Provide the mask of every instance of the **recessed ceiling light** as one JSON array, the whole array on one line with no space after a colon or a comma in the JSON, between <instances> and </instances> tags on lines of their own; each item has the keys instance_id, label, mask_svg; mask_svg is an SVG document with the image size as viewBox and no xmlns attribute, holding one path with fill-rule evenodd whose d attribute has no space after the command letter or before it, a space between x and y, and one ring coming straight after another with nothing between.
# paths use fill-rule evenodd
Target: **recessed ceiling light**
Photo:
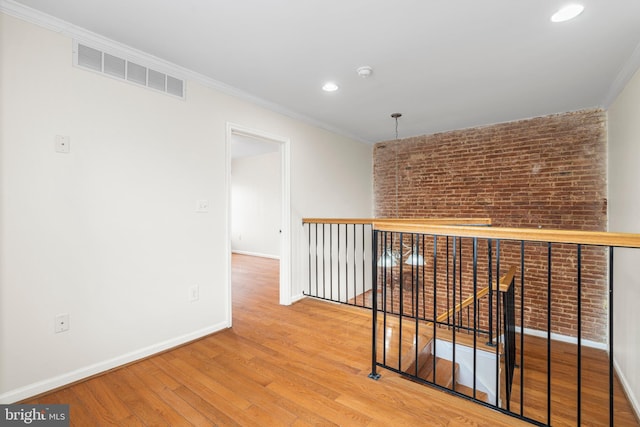
<instances>
[{"instance_id":1,"label":"recessed ceiling light","mask_svg":"<svg viewBox=\"0 0 640 427\"><path fill-rule=\"evenodd\" d=\"M331 82L328 82L323 85L322 90L328 92L333 92L337 91L339 87L335 83Z\"/></svg>"},{"instance_id":2,"label":"recessed ceiling light","mask_svg":"<svg viewBox=\"0 0 640 427\"><path fill-rule=\"evenodd\" d=\"M565 6L559 10L551 16L551 22L564 22L572 19L576 17L582 13L584 9L584 6L579 4L570 4Z\"/></svg>"}]
</instances>

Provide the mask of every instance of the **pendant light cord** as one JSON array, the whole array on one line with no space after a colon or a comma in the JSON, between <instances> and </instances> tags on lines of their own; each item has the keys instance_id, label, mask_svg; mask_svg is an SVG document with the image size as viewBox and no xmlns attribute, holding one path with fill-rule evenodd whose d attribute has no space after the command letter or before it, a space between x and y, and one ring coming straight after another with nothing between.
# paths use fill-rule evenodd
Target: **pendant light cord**
<instances>
[{"instance_id":1,"label":"pendant light cord","mask_svg":"<svg viewBox=\"0 0 640 427\"><path fill-rule=\"evenodd\" d=\"M397 141L398 137L398 118L399 118L403 115L400 113L393 113L392 112L391 117L395 119L395 138Z\"/></svg>"}]
</instances>

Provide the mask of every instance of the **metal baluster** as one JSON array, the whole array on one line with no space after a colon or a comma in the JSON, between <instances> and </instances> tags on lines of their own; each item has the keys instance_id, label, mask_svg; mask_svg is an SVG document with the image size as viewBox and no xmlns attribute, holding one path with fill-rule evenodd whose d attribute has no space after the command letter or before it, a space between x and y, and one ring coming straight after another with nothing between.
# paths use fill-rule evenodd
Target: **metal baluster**
<instances>
[{"instance_id":1,"label":"metal baluster","mask_svg":"<svg viewBox=\"0 0 640 427\"><path fill-rule=\"evenodd\" d=\"M348 303L349 297L348 298L349 291L349 264L348 260L349 256L349 241L348 237L349 231L348 224L345 224L345 252L344 250L345 256L345 299Z\"/></svg>"},{"instance_id":2,"label":"metal baluster","mask_svg":"<svg viewBox=\"0 0 640 427\"><path fill-rule=\"evenodd\" d=\"M581 358L581 336L582 332L581 323L581 299L582 283L581 270L582 258L581 260L582 245L578 244L577 247L577 425L581 426L581 371L582 367Z\"/></svg>"},{"instance_id":3,"label":"metal baluster","mask_svg":"<svg viewBox=\"0 0 640 427\"><path fill-rule=\"evenodd\" d=\"M402 356L402 337L404 310L403 280L403 264L404 263L400 262L399 285L399 334L398 357L398 370L402 370L401 362ZM402 254L402 244L404 240L404 233L400 231L399 238L399 246Z\"/></svg>"},{"instance_id":4,"label":"metal baluster","mask_svg":"<svg viewBox=\"0 0 640 427\"><path fill-rule=\"evenodd\" d=\"M494 293L492 275L493 264L492 261L492 246L491 239L488 239L488 281L489 287L488 310L488 328L489 336L488 341L486 345L493 346L493 297Z\"/></svg>"},{"instance_id":5,"label":"metal baluster","mask_svg":"<svg viewBox=\"0 0 640 427\"><path fill-rule=\"evenodd\" d=\"M337 227L337 278L338 300L341 301L341 273L340 269L341 247L340 242L341 244L340 233L340 224L338 224Z\"/></svg>"},{"instance_id":6,"label":"metal baluster","mask_svg":"<svg viewBox=\"0 0 640 427\"><path fill-rule=\"evenodd\" d=\"M496 367L496 406L500 408L499 401L499 396L498 389L499 391L500 365L500 332L501 328L500 309L500 289L499 285L500 275L500 240L496 240L496 281L495 285L496 289L495 293L496 297ZM490 286L494 286L492 281Z\"/></svg>"},{"instance_id":7,"label":"metal baluster","mask_svg":"<svg viewBox=\"0 0 640 427\"><path fill-rule=\"evenodd\" d=\"M411 313L413 317L414 313L415 312L416 319L417 317L417 305L415 308L413 307L414 303L414 284L413 282L415 266L415 256L414 259L411 259L412 263L411 266L411 300L412 302ZM409 256L413 256L414 254L415 244L415 235L413 232L411 235L411 252ZM416 254L415 254L416 257L418 255ZM417 290L417 286L415 289Z\"/></svg>"},{"instance_id":8,"label":"metal baluster","mask_svg":"<svg viewBox=\"0 0 640 427\"><path fill-rule=\"evenodd\" d=\"M390 280L391 280L390 286L391 290L391 305L390 310L392 314L395 313L394 308L394 278L393 267L391 266ZM389 254L392 258L393 256L393 237L394 233L392 232L391 231L390 238L390 249Z\"/></svg>"},{"instance_id":9,"label":"metal baluster","mask_svg":"<svg viewBox=\"0 0 640 427\"><path fill-rule=\"evenodd\" d=\"M456 322L456 312L455 308L456 300L456 269L457 253L456 246L457 240L455 236L453 238L453 260L452 264L453 266L453 275L452 273L453 281L452 285L453 291L453 318L451 323L453 324L452 335L453 339L452 352L452 388L455 392L455 376L456 354L456 335L457 331ZM434 376L436 374L434 370Z\"/></svg>"},{"instance_id":10,"label":"metal baluster","mask_svg":"<svg viewBox=\"0 0 640 427\"><path fill-rule=\"evenodd\" d=\"M311 225L309 222L308 227L308 231L309 253L309 260L308 269L309 283L308 281L309 294L311 294L312 275L311 270L312 272L312 255L311 234Z\"/></svg>"},{"instance_id":11,"label":"metal baluster","mask_svg":"<svg viewBox=\"0 0 640 427\"><path fill-rule=\"evenodd\" d=\"M433 250L433 317L433 337L432 341L433 345L433 356L432 361L433 365L432 368L432 372L434 372L433 379L433 383L436 384L436 359L437 351L436 347L437 341L437 332L436 330L437 326L436 322L437 316L437 236L434 235Z\"/></svg>"},{"instance_id":12,"label":"metal baluster","mask_svg":"<svg viewBox=\"0 0 640 427\"><path fill-rule=\"evenodd\" d=\"M478 309L477 306L478 299L477 296L477 260L478 262L477 253L477 238L473 237L473 294L474 298L473 311L474 312L473 319L473 375L473 398L476 399L476 391L477 385L476 381L477 375L477 362L476 358L477 354L477 325L476 318Z\"/></svg>"},{"instance_id":13,"label":"metal baluster","mask_svg":"<svg viewBox=\"0 0 640 427\"><path fill-rule=\"evenodd\" d=\"M377 267L376 263L378 232L372 230L372 249L374 262L372 264L372 273L373 281L372 286L373 292L372 299L373 297L372 316L372 369L369 378L376 380L380 379L380 374L377 373L377 345L376 347L377 339ZM384 328L383 330L383 347L385 338Z\"/></svg>"},{"instance_id":14,"label":"metal baluster","mask_svg":"<svg viewBox=\"0 0 640 427\"><path fill-rule=\"evenodd\" d=\"M525 242L521 240L521 264L520 268L521 272L521 290L520 313L520 416L523 416L524 410L524 350L524 306L525 284L525 246Z\"/></svg>"},{"instance_id":15,"label":"metal baluster","mask_svg":"<svg viewBox=\"0 0 640 427\"><path fill-rule=\"evenodd\" d=\"M315 271L316 275L315 279L315 288L316 286L315 294L316 298L319 295L318 290L318 280L319 282L318 275L318 225L316 222L315 227L315 245L316 249L315 254Z\"/></svg>"},{"instance_id":16,"label":"metal baluster","mask_svg":"<svg viewBox=\"0 0 640 427\"><path fill-rule=\"evenodd\" d=\"M425 284L425 273L426 267L427 266L423 265L422 270L422 294L423 310L423 314L422 318L425 319L426 317L426 302L425 297L426 299ZM423 233L422 238L422 258L425 262L426 264L425 252L425 236Z\"/></svg>"},{"instance_id":17,"label":"metal baluster","mask_svg":"<svg viewBox=\"0 0 640 427\"><path fill-rule=\"evenodd\" d=\"M365 234L365 227L366 229L365 223L361 224L362 232L362 307L366 307L366 293L365 289L366 277L366 257Z\"/></svg>"},{"instance_id":18,"label":"metal baluster","mask_svg":"<svg viewBox=\"0 0 640 427\"><path fill-rule=\"evenodd\" d=\"M353 227L353 283L354 295L353 300L354 298L354 304L358 305L357 304L357 282L356 269L357 271L356 262L356 245L357 247L356 238L356 225L354 222Z\"/></svg>"},{"instance_id":19,"label":"metal baluster","mask_svg":"<svg viewBox=\"0 0 640 427\"><path fill-rule=\"evenodd\" d=\"M384 283L383 292L383 341L383 362L385 366L387 366L386 349L386 342L387 314L388 310L387 306L388 298L387 267L386 263L383 257L383 279ZM386 255L388 246L387 245L388 232L384 232L384 247L382 252L383 256Z\"/></svg>"},{"instance_id":20,"label":"metal baluster","mask_svg":"<svg viewBox=\"0 0 640 427\"><path fill-rule=\"evenodd\" d=\"M416 262L419 254L419 235L416 241L415 251L414 264L416 264L415 275L415 286L416 290L415 295L415 305L416 309L415 316L415 343L415 376L418 377L419 357L419 349L420 345L419 338L419 325L418 321L419 315L418 311L419 309L419 295L417 291L418 290L419 274L419 269ZM414 236L412 234L412 241L414 240ZM413 283L412 288L413 290Z\"/></svg>"},{"instance_id":21,"label":"metal baluster","mask_svg":"<svg viewBox=\"0 0 640 427\"><path fill-rule=\"evenodd\" d=\"M551 294L551 286L552 276L551 272L552 264L552 246L551 242L548 242L548 261L547 294L547 311L548 315L547 322L547 424L551 426L551 312L551 305L552 301Z\"/></svg>"},{"instance_id":22,"label":"metal baluster","mask_svg":"<svg viewBox=\"0 0 640 427\"><path fill-rule=\"evenodd\" d=\"M609 422L612 427L614 424L614 368L613 364L614 358L614 347L613 343L614 339L613 318L613 309L614 297L613 292L614 280L614 250L613 246L609 246L609 302L608 306L609 310L609 368Z\"/></svg>"},{"instance_id":23,"label":"metal baluster","mask_svg":"<svg viewBox=\"0 0 640 427\"><path fill-rule=\"evenodd\" d=\"M332 240L333 232L333 224L330 224L329 231L329 267L330 281L329 279L330 285L330 297L332 301L334 300L333 295L333 238Z\"/></svg>"},{"instance_id":24,"label":"metal baluster","mask_svg":"<svg viewBox=\"0 0 640 427\"><path fill-rule=\"evenodd\" d=\"M463 255L462 250L462 236L459 239L459 303L461 308L463 300L462 275L463 275L462 260ZM458 322L460 327L464 326L463 325L463 317L461 312L458 318Z\"/></svg>"},{"instance_id":25,"label":"metal baluster","mask_svg":"<svg viewBox=\"0 0 640 427\"><path fill-rule=\"evenodd\" d=\"M323 269L322 267L323 293L322 298L326 300L326 264L325 259L326 255L325 244L325 223L323 223L322 226L322 259Z\"/></svg>"},{"instance_id":26,"label":"metal baluster","mask_svg":"<svg viewBox=\"0 0 640 427\"><path fill-rule=\"evenodd\" d=\"M449 295L449 241L449 236L447 236L446 239L446 309L448 310L450 306ZM449 326L450 322L449 318L447 318L446 321L447 322L447 326Z\"/></svg>"}]
</instances>

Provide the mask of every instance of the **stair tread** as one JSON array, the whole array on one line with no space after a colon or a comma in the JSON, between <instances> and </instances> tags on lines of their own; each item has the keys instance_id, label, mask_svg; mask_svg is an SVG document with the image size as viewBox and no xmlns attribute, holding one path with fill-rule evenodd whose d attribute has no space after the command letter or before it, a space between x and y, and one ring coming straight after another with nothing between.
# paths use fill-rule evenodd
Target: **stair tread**
<instances>
[{"instance_id":1,"label":"stair tread","mask_svg":"<svg viewBox=\"0 0 640 427\"><path fill-rule=\"evenodd\" d=\"M473 390L471 387L465 386L461 384L456 384L456 391L467 396L472 397L473 397ZM475 398L478 400L483 401L489 403L488 393L483 392L476 389L476 394Z\"/></svg>"},{"instance_id":2,"label":"stair tread","mask_svg":"<svg viewBox=\"0 0 640 427\"><path fill-rule=\"evenodd\" d=\"M403 368L414 362L415 357L416 347L420 353L430 343L432 339L425 326L425 322L419 322L419 334L415 334L415 321L403 321L401 329L398 316L394 315L387 315L386 318L378 318L378 327L380 332L377 338L377 346L378 356L381 360L385 355L388 366L399 367ZM398 349L401 344L401 350L402 356L400 359Z\"/></svg>"},{"instance_id":3,"label":"stair tread","mask_svg":"<svg viewBox=\"0 0 640 427\"><path fill-rule=\"evenodd\" d=\"M416 373L415 363L412 363L404 372L422 379L444 387L451 388L454 381L454 376L457 378L459 370L459 364L455 363L455 373L453 376L453 364L451 361L437 357L435 359L436 373L434 381L433 370L433 355L430 353L424 352L419 355L417 376Z\"/></svg>"}]
</instances>

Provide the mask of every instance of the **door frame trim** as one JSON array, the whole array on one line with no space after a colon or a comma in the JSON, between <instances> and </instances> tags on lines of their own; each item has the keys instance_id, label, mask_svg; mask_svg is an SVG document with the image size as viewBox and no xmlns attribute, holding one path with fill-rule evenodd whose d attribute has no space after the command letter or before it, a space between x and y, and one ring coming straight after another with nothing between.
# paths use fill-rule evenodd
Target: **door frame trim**
<instances>
[{"instance_id":1,"label":"door frame trim","mask_svg":"<svg viewBox=\"0 0 640 427\"><path fill-rule=\"evenodd\" d=\"M282 230L281 239L280 264L279 304L290 305L292 301L292 293L291 280L292 276L291 259L291 186L290 175L291 177L290 142L289 138L273 134L227 121L226 126L226 192L226 248L225 253L227 258L226 262L228 298L228 325L232 326L232 286L231 247L231 160L232 149L231 145L233 135L246 136L279 144L281 159L281 223Z\"/></svg>"}]
</instances>

